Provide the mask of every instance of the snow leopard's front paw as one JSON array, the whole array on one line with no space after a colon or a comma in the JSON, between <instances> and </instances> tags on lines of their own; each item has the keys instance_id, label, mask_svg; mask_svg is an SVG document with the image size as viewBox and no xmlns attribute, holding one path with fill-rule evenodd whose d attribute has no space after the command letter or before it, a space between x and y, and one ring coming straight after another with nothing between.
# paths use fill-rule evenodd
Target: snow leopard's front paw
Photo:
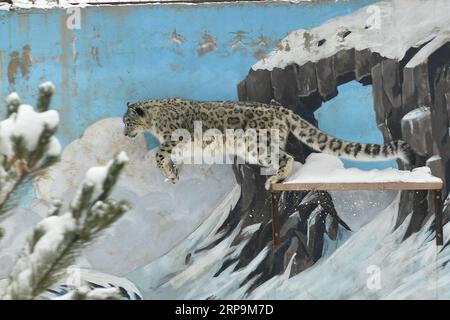
<instances>
[{"instance_id":1,"label":"snow leopard's front paw","mask_svg":"<svg viewBox=\"0 0 450 320\"><path fill-rule=\"evenodd\" d=\"M179 180L179 172L177 167L171 162L170 163L166 165L161 167L162 174L166 177L166 180L164 181L169 181L173 184L176 184Z\"/></svg>"},{"instance_id":2,"label":"snow leopard's front paw","mask_svg":"<svg viewBox=\"0 0 450 320\"><path fill-rule=\"evenodd\" d=\"M271 189L271 185L280 182L282 180L278 175L274 175L272 176L266 180L265 184L265 188L266 190L270 190Z\"/></svg>"}]
</instances>

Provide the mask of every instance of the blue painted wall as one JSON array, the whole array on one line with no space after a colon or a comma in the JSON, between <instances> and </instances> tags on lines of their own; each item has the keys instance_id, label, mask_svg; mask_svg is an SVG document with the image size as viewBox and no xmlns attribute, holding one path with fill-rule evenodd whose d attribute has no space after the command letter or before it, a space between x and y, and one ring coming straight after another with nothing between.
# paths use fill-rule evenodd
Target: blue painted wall
<instances>
[{"instance_id":1,"label":"blue painted wall","mask_svg":"<svg viewBox=\"0 0 450 320\"><path fill-rule=\"evenodd\" d=\"M278 40L294 29L314 27L335 16L343 15L375 1L342 1L323 4L237 4L191 5L153 5L88 7L81 10L81 22L80 29L69 30L66 25L68 14L65 10L58 9L45 11L0 12L0 100L11 90L16 90L28 101L33 102L38 84L44 80L52 80L58 89L53 106L61 112L62 126L59 136L64 145L78 137L88 125L103 117L120 116L124 113L126 102L149 98L180 97L204 100L237 99L236 84L245 77L251 65L257 61L258 52L270 50ZM8 80L8 69L11 65L11 54L15 51L23 58L22 48L27 45L31 48L32 63L28 75L22 76L19 68L15 76L15 84ZM198 53L198 48L206 34L213 37L217 50L202 55ZM171 33L175 30L183 38L181 45L171 41ZM232 48L238 32L243 32L243 45ZM261 35L267 44L260 43Z\"/></svg>"},{"instance_id":2,"label":"blue painted wall","mask_svg":"<svg viewBox=\"0 0 450 320\"><path fill-rule=\"evenodd\" d=\"M80 136L89 125L103 117L123 116L126 102L150 98L181 97L202 100L237 100L236 86L262 54L271 50L289 31L301 28L312 28L335 16L344 15L376 1L372 0L357 1L345 1L310 4L263 4L259 3L192 5L151 5L88 7L80 10L81 24L79 29L67 29L68 13L63 9L46 10L31 10L15 12L0 12L0 100L15 89L27 102L34 103L38 84L47 79L55 83L57 90L53 105L61 114L60 140L65 145ZM370 87L363 87L355 83L339 87L341 94L316 112L321 128L340 137L381 143L382 138L375 125ZM199 48L206 40L214 50L205 53ZM31 55L31 65L25 65ZM174 31L178 40L174 41Z\"/></svg>"},{"instance_id":3,"label":"blue painted wall","mask_svg":"<svg viewBox=\"0 0 450 320\"><path fill-rule=\"evenodd\" d=\"M334 136L347 140L365 143L383 143L383 137L381 131L377 128L376 121L376 117L373 104L372 86L363 86L355 80L339 87L339 94L333 99L325 103L315 112L315 116L318 121L320 129ZM345 167L357 167L363 169L397 167L397 163L393 161L363 162L359 162L347 160L343 160Z\"/></svg>"}]
</instances>

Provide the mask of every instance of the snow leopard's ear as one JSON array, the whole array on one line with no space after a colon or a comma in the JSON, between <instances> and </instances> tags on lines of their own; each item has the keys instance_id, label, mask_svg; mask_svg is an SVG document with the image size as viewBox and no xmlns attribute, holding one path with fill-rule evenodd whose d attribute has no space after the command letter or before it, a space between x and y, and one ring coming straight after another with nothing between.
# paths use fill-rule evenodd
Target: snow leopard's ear
<instances>
[{"instance_id":1,"label":"snow leopard's ear","mask_svg":"<svg viewBox=\"0 0 450 320\"><path fill-rule=\"evenodd\" d=\"M130 108L131 104L130 102L127 102L127 107Z\"/></svg>"},{"instance_id":2,"label":"snow leopard's ear","mask_svg":"<svg viewBox=\"0 0 450 320\"><path fill-rule=\"evenodd\" d=\"M278 106L282 106L281 103L280 103L274 99L272 99L269 104L271 105Z\"/></svg>"},{"instance_id":3,"label":"snow leopard's ear","mask_svg":"<svg viewBox=\"0 0 450 320\"><path fill-rule=\"evenodd\" d=\"M141 117L145 116L144 115L144 110L142 108L138 107L136 107L135 110L137 114Z\"/></svg>"}]
</instances>

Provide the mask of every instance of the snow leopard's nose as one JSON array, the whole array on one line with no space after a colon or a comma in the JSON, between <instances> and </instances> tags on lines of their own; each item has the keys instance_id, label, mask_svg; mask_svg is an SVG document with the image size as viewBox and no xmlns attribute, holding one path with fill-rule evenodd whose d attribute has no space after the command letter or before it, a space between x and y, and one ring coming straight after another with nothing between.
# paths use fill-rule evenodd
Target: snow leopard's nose
<instances>
[{"instance_id":1,"label":"snow leopard's nose","mask_svg":"<svg viewBox=\"0 0 450 320\"><path fill-rule=\"evenodd\" d=\"M125 137L126 136L132 138L136 137L137 133L131 133L126 130L124 132Z\"/></svg>"}]
</instances>

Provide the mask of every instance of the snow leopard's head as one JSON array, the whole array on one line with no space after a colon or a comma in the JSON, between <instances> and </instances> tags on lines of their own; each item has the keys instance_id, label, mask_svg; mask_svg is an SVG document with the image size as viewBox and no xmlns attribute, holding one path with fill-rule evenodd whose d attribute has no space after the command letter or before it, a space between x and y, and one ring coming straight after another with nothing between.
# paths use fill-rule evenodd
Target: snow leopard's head
<instances>
[{"instance_id":1,"label":"snow leopard's head","mask_svg":"<svg viewBox=\"0 0 450 320\"><path fill-rule=\"evenodd\" d=\"M139 133L143 131L146 123L146 115L145 108L139 103L132 104L128 103L127 106L127 111L123 117L123 121L125 125L124 131L124 135L132 138L136 137Z\"/></svg>"}]
</instances>

